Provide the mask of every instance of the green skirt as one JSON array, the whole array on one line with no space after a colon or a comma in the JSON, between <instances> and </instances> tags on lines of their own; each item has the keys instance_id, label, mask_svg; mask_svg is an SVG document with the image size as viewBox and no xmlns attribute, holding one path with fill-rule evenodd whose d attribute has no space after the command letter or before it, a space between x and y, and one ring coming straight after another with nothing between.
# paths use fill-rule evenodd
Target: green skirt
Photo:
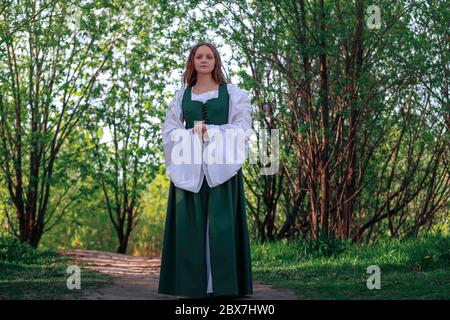
<instances>
[{"instance_id":1,"label":"green skirt","mask_svg":"<svg viewBox=\"0 0 450 320\"><path fill-rule=\"evenodd\" d=\"M162 254L158 293L189 297L208 297L208 264L211 272L212 296L241 296L253 294L250 247L246 214L242 167L237 174L219 186L210 188L204 178L201 189L197 194L175 187L172 182L170 184ZM207 258L207 234L209 234L209 262Z\"/></svg>"}]
</instances>

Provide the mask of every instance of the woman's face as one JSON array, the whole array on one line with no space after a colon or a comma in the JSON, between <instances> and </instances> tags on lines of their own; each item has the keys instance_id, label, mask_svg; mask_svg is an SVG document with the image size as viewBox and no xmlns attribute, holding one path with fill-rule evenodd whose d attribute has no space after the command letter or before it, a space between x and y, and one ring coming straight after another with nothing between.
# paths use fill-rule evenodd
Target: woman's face
<instances>
[{"instance_id":1,"label":"woman's face","mask_svg":"<svg viewBox=\"0 0 450 320\"><path fill-rule=\"evenodd\" d=\"M210 73L213 71L215 64L215 60L213 52L208 46L204 45L198 47L195 54L194 59L194 67L198 74L199 73Z\"/></svg>"}]
</instances>

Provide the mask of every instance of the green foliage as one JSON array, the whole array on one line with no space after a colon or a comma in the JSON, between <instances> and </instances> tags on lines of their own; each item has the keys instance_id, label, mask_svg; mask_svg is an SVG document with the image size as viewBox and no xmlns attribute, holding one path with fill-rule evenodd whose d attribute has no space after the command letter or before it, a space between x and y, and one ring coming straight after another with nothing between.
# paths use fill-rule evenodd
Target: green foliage
<instances>
[{"instance_id":1,"label":"green foliage","mask_svg":"<svg viewBox=\"0 0 450 320\"><path fill-rule=\"evenodd\" d=\"M235 0L216 8L217 1L151 1L146 2L100 1L58 1L58 6L48 2L48 9L55 13L53 20L46 9L30 20L34 8L10 1L3 9L9 20L0 26L0 86L5 133L14 131L16 108L20 105L22 124L22 167L24 190L31 190L29 171L30 151L36 148L43 151L42 159L52 159L48 153L55 131L67 133L48 178L43 179L48 160L41 163L38 189L46 191L45 185L50 183L49 201L45 213L46 226L41 245L43 249L81 248L116 251L117 237L109 219L102 181L114 202L113 208L124 207L121 199L138 196L141 214L129 244L129 253L139 255L158 255L161 250L169 180L160 172L162 163L161 126L169 100L180 83L190 46L200 39L211 38L223 55L230 52L230 61L223 59L223 68L229 68L234 82L253 95L254 119L261 127L267 120L267 107L273 107L273 120L280 119L287 123L273 121L281 133L280 158L293 180L284 179L274 227L280 231L283 215L294 207L292 198L297 190L290 187L297 181L302 188L311 189L304 181L305 163L300 156L303 151L293 148L288 132L308 143L315 141L311 133L321 134L319 104L315 85L309 91L302 85L317 78L320 66L318 56L324 49L320 47L318 37L325 36L330 93L330 123L343 128L338 139L333 139L333 132L325 128L332 141L344 140L330 145L330 159L340 159L339 149L348 139L350 109L339 105L354 95L345 89L353 80L346 75L348 48L354 48L355 10L353 3L342 2L338 13L333 2L325 1L326 32L320 30L317 7L306 6L301 16L294 2ZM429 179L428 162L436 153L435 147L449 135L437 135L448 112L441 91L448 56L444 33L449 11L444 1L437 1L432 8L419 1L396 4L383 0L378 4L383 10L383 26L381 30L363 29L364 58L360 66L355 105L360 121L356 127L357 162L368 165L352 172L363 172L361 192L355 196L354 221L364 222L370 220L379 208L395 207L396 197L390 197L406 185L405 196L414 192L423 177ZM320 238L313 240L298 240L293 243L295 251L280 245L277 260L292 256L292 261L335 257L357 249L334 238ZM394 218L394 225L404 223L400 231L407 230L417 222L417 213L422 210L429 189L423 189L405 207L405 220ZM5 179L14 174L0 175L0 236L11 233L4 212L15 210ZM259 196L266 182L260 174L258 179L248 179L249 186L256 193L247 192L248 204L259 210L260 215L268 214ZM427 246L408 254L410 265L420 269L443 259L435 252L425 259ZM431 229L449 234L448 203L437 213ZM66 22L69 7L72 3L80 7L82 13L79 32L72 31ZM345 166L336 168L330 178L332 200L345 182ZM16 169L13 154L17 148L7 148L7 143L0 147L0 157L4 166ZM3 250L8 257L32 257L25 247L4 245ZM386 219L374 225L372 235L382 239L390 235ZM406 122L406 130L395 161L389 158ZM306 93L311 94L315 123L307 117ZM310 197L306 194L300 206L300 215L308 214ZM32 118L49 121L35 125L45 131L30 131ZM8 63L8 51L17 48L14 69ZM250 232L257 237L255 220L248 209ZM90 91L87 85L97 67L100 72ZM433 199L445 199L448 192L442 188ZM445 166L439 164L436 177L445 177ZM387 259L395 258L397 250L389 246ZM60 113L63 98L67 98L66 112ZM302 112L289 121L294 109ZM13 79L20 79L21 83L14 86ZM446 185L438 179L433 185ZM244 9L237 16L236 7ZM36 58L32 52L41 52ZM96 153L95 142L100 146Z\"/></svg>"},{"instance_id":2,"label":"green foliage","mask_svg":"<svg viewBox=\"0 0 450 320\"><path fill-rule=\"evenodd\" d=\"M164 172L160 172L149 186L147 191L143 196L143 201L142 211L139 216L135 231L130 238L129 248L130 254L138 256L160 256L162 248L165 221L167 206L169 186L170 181Z\"/></svg>"},{"instance_id":3,"label":"green foliage","mask_svg":"<svg viewBox=\"0 0 450 320\"><path fill-rule=\"evenodd\" d=\"M49 251L38 251L30 246L29 244L20 242L16 237L9 236L5 237L0 237L0 261L24 264L37 264L42 263L46 261L51 261L55 259L59 258L59 255L53 252Z\"/></svg>"},{"instance_id":4,"label":"green foliage","mask_svg":"<svg viewBox=\"0 0 450 320\"><path fill-rule=\"evenodd\" d=\"M21 243L17 238L9 236L11 237L4 237L0 238L0 261L19 262L24 262L26 263L35 262L36 254L34 249L29 245L25 243Z\"/></svg>"},{"instance_id":5,"label":"green foliage","mask_svg":"<svg viewBox=\"0 0 450 320\"><path fill-rule=\"evenodd\" d=\"M89 178L83 182L83 198L66 213L61 219L60 223L44 235L40 245L40 249L51 250L58 250L76 248L81 248L116 252L118 240L103 203L101 189L95 188L94 184ZM141 199L142 204L134 230L131 235L128 247L127 253L133 255L159 256L162 246L162 242L169 184L169 180L162 169L148 186Z\"/></svg>"}]
</instances>

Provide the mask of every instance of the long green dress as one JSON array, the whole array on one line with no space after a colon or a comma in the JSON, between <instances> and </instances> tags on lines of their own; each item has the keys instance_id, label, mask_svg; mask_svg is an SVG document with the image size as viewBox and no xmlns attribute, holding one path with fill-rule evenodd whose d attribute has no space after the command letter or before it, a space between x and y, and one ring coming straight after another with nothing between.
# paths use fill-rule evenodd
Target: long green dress
<instances>
[{"instance_id":1,"label":"long green dress","mask_svg":"<svg viewBox=\"0 0 450 320\"><path fill-rule=\"evenodd\" d=\"M242 167L236 175L218 186L210 188L205 177L199 193L190 192L176 187L170 182L163 246L158 293L180 296L198 298L211 296L207 293L208 275L207 264L210 268L213 296L241 296L253 294L250 248L245 203ZM226 84L220 84L218 98L212 98L205 103L191 100L191 86L187 87L184 93L182 102L183 116L186 122L185 129L194 128L194 122L205 118L206 124L212 124L219 125L228 123L229 96ZM206 238L209 233L209 250L208 252Z\"/></svg>"}]
</instances>

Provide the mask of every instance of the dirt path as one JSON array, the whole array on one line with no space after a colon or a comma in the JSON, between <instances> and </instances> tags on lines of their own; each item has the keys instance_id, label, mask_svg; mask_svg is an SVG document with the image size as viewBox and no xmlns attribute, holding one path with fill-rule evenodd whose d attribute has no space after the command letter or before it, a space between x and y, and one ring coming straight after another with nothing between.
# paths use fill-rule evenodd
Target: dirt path
<instances>
[{"instance_id":1,"label":"dirt path","mask_svg":"<svg viewBox=\"0 0 450 320\"><path fill-rule=\"evenodd\" d=\"M160 262L160 258L136 257L113 253L90 250L65 250L63 253L70 256L74 264L79 263L86 264L85 269L89 269L108 274L113 276L113 284L103 287L95 289L88 289L84 299L103 300L146 300L150 299L154 300L161 299L172 300L177 299L177 297L159 294L157 292L159 276ZM298 299L291 290L283 289L277 289L273 288L269 285L262 284L254 281L253 287L254 291L254 295L242 299L258 300L265 299L288 300L294 300Z\"/></svg>"}]
</instances>

